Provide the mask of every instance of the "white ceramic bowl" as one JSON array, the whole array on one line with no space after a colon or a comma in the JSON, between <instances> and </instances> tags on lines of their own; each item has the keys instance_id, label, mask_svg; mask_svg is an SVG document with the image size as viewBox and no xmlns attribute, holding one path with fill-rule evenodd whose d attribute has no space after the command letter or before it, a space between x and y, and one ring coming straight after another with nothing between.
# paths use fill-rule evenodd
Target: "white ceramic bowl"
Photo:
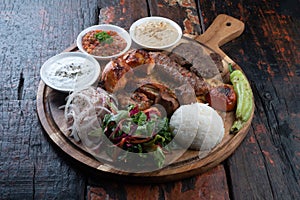
<instances>
[{"instance_id":1,"label":"white ceramic bowl","mask_svg":"<svg viewBox=\"0 0 300 200\"><path fill-rule=\"evenodd\" d=\"M113 59L122 55L127 51L128 51L131 46L132 41L130 36L128 32L124 29L118 26L109 24L99 24L101 25L97 25L89 27L85 29L78 35L77 40L77 45L80 51L84 53L88 54L100 61L103 60L108 60ZM93 30L114 31L118 33L127 43L127 45L124 50L123 50L117 54L110 56L104 56L106 57L101 56L97 56L87 53L84 49L82 45L82 39L86 33Z\"/></svg>"},{"instance_id":2,"label":"white ceramic bowl","mask_svg":"<svg viewBox=\"0 0 300 200\"><path fill-rule=\"evenodd\" d=\"M47 60L42 66L40 70L41 79L43 80L45 84L54 89L59 91L66 92L71 92L75 90L78 90L86 88L96 83L99 79L101 71L100 64L96 59L89 55L79 52L65 52L52 57Z\"/></svg>"},{"instance_id":3,"label":"white ceramic bowl","mask_svg":"<svg viewBox=\"0 0 300 200\"><path fill-rule=\"evenodd\" d=\"M155 16L151 17L148 17L142 18L134 22L131 26L129 32L132 39L136 44L143 48L150 49L167 49L173 46L179 42L182 37L182 30L180 26L175 22L167 18ZM136 31L138 27L145 26L148 22L152 22L157 24L158 22L162 22L166 23L172 27L174 28L174 30L173 34L177 34L175 38L171 41L167 41L161 42L156 45L146 44L150 42L146 38L146 43L140 40L136 37ZM170 30L165 32L166 33L170 34ZM149 27L149 28L153 29L153 26ZM163 38L168 38L168 36L167 36ZM155 31L153 30L152 34Z\"/></svg>"}]
</instances>

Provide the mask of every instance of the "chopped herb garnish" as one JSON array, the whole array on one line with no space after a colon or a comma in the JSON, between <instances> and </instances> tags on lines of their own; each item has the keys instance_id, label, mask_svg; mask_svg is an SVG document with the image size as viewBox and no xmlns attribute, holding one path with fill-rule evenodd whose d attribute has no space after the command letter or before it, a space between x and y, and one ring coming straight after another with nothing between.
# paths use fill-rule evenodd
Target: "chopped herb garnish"
<instances>
[{"instance_id":1,"label":"chopped herb garnish","mask_svg":"<svg viewBox=\"0 0 300 200\"><path fill-rule=\"evenodd\" d=\"M100 42L105 42L103 43L111 44L113 42L113 38L108 33L104 31L97 33L94 35L96 39Z\"/></svg>"},{"instance_id":2,"label":"chopped herb garnish","mask_svg":"<svg viewBox=\"0 0 300 200\"><path fill-rule=\"evenodd\" d=\"M82 69L80 64L76 64L72 63L70 64L68 64L63 66L56 71L54 75L56 76L68 78L74 79L75 78L78 76L84 75L83 74Z\"/></svg>"}]
</instances>

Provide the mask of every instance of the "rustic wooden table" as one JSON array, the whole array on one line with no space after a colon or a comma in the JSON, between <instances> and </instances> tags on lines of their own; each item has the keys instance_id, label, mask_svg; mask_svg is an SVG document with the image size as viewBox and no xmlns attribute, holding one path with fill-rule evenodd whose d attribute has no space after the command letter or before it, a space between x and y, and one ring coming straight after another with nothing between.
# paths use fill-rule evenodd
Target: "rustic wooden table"
<instances>
[{"instance_id":1,"label":"rustic wooden table","mask_svg":"<svg viewBox=\"0 0 300 200\"><path fill-rule=\"evenodd\" d=\"M229 0L222 1L194 0L91 0L87 1L77 0L38 1L30 0L0 1L0 44L1 49L0 60L1 71L0 90L0 199L218 199L281 199L300 199L300 37L300 0L272 1ZM68 156L51 141L40 125L36 111L36 94L40 78L39 71L42 64L49 58L59 53L74 43L79 32L89 26L100 23L109 23L118 25L128 30L132 22L142 17L156 15L168 17L179 23L185 33L200 34L204 32L217 15L223 12L245 22L245 31L240 37L222 47L223 51L242 67L250 82L254 93L256 111L250 130L243 142L229 158L213 169L203 174L173 182L154 184L136 184L120 182L97 176L83 165Z\"/></svg>"}]
</instances>

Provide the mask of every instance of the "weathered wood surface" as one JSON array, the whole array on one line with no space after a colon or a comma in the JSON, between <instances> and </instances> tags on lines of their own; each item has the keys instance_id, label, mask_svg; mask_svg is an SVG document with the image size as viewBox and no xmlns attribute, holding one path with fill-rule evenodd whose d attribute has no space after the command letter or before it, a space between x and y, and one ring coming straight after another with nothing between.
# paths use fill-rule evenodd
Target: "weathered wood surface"
<instances>
[{"instance_id":1,"label":"weathered wood surface","mask_svg":"<svg viewBox=\"0 0 300 200\"><path fill-rule=\"evenodd\" d=\"M152 0L145 1L129 0L98 1L94 0L85 1L73 0L61 1L5 0L0 2L0 64L1 68L0 91L0 199L140 199L189 199L298 199L300 195L300 87L300 31L299 0L276 1L252 1L248 0L222 1L198 0L200 1ZM168 16L178 22L186 33L200 34L206 30L216 16L222 13L228 14L245 22L245 30L242 36L222 47L223 51L243 68L253 87L256 106L255 116L249 134L232 156L216 168L204 174L185 180L157 185L131 185L109 180L98 177L58 149L48 138L41 128L36 113L36 91L40 79L39 74L40 67L45 60L62 51L74 42L78 33L84 28L97 23L114 23L128 29L131 23L141 17L152 15Z\"/></svg>"},{"instance_id":2,"label":"weathered wood surface","mask_svg":"<svg viewBox=\"0 0 300 200\"><path fill-rule=\"evenodd\" d=\"M33 0L19 1L4 0L0 2L0 66L1 70L0 81L0 184L0 199L82 199L85 195L86 176L70 163L66 162L65 155L55 147L44 133L39 123L36 112L36 92L40 78L39 71L42 63L52 56L62 51L75 41L76 36L83 28L94 24L98 16L97 1L75 1L71 0L51 1L37 1Z\"/></svg>"},{"instance_id":3,"label":"weathered wood surface","mask_svg":"<svg viewBox=\"0 0 300 200\"><path fill-rule=\"evenodd\" d=\"M231 189L231 198L236 199L300 199L300 145L299 141L300 135L300 76L299 72L300 68L300 30L299 1L253 1L229 1L208 3L204 0L201 5L207 24L219 13L224 11L228 14L238 18L245 22L245 31L239 39L224 46L224 51L242 67L250 81L254 92L256 111L250 132L240 147L226 163L227 168L231 178L228 183Z\"/></svg>"},{"instance_id":4,"label":"weathered wood surface","mask_svg":"<svg viewBox=\"0 0 300 200\"><path fill-rule=\"evenodd\" d=\"M160 199L176 200L179 199L207 199L228 200L229 198L225 172L223 167L220 165L215 168L204 174L180 181L175 182L171 182L167 184L121 184L114 182L100 182L96 179L90 180L91 185L87 187L88 191L87 195L87 199L132 199L138 199L136 200L145 199L153 200Z\"/></svg>"}]
</instances>

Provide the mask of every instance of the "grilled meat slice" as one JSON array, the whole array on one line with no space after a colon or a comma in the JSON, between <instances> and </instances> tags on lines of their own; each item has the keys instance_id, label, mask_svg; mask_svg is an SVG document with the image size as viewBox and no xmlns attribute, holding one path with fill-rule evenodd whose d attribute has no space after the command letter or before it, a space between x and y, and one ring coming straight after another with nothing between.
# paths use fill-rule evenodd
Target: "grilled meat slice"
<instances>
[{"instance_id":1,"label":"grilled meat slice","mask_svg":"<svg viewBox=\"0 0 300 200\"><path fill-rule=\"evenodd\" d=\"M149 99L146 95L146 94L139 92L136 91L130 95L129 95L126 93L119 93L117 96L117 100L118 98L119 105L121 109L127 109L125 108L129 105L132 105L137 106L139 110L144 110L148 109L154 104L153 100Z\"/></svg>"},{"instance_id":2,"label":"grilled meat slice","mask_svg":"<svg viewBox=\"0 0 300 200\"><path fill-rule=\"evenodd\" d=\"M217 53L210 53L209 55L216 65L220 73L223 73L225 69L224 68L222 61L222 57Z\"/></svg>"},{"instance_id":3,"label":"grilled meat slice","mask_svg":"<svg viewBox=\"0 0 300 200\"><path fill-rule=\"evenodd\" d=\"M177 63L171 60L166 54L158 52L150 52L150 53L153 57L155 60L155 65L156 63L154 70L157 71L160 76L161 81L165 81L176 83L175 85L180 86L188 83L189 84L193 87L196 95L204 95L208 92L209 86L201 76L198 76L194 73L183 67Z\"/></svg>"},{"instance_id":4,"label":"grilled meat slice","mask_svg":"<svg viewBox=\"0 0 300 200\"><path fill-rule=\"evenodd\" d=\"M169 88L162 84L153 82L154 83L149 83L144 85L139 88L138 89L137 91L141 92L147 95L148 98L153 100L154 104L158 104L162 106L166 111L167 115L169 116L179 107L179 103L177 99L175 94Z\"/></svg>"},{"instance_id":5,"label":"grilled meat slice","mask_svg":"<svg viewBox=\"0 0 300 200\"><path fill-rule=\"evenodd\" d=\"M185 68L189 70L190 70L191 66L192 68L192 63L189 62L184 58L175 53L172 52L168 54L168 55L172 61L176 62L176 63Z\"/></svg>"},{"instance_id":6,"label":"grilled meat slice","mask_svg":"<svg viewBox=\"0 0 300 200\"><path fill-rule=\"evenodd\" d=\"M172 52L182 58L185 58L186 62L192 64L192 66L188 65L191 71L200 76L204 78L211 78L216 76L220 74L220 68L219 70L220 65L216 64L212 58L205 52L204 53L203 46L190 43L182 43L175 47ZM223 65L222 67L221 71L223 69ZM183 62L182 59L181 62Z\"/></svg>"},{"instance_id":7,"label":"grilled meat slice","mask_svg":"<svg viewBox=\"0 0 300 200\"><path fill-rule=\"evenodd\" d=\"M185 105L195 103L197 102L197 98L194 92L194 90L191 86L190 84L185 84L181 86L176 88L175 91L176 96L180 105Z\"/></svg>"},{"instance_id":8,"label":"grilled meat slice","mask_svg":"<svg viewBox=\"0 0 300 200\"><path fill-rule=\"evenodd\" d=\"M130 104L138 106L139 111L140 110L144 110L156 105L160 105L165 111L169 117L179 106L179 103L174 92L164 85L156 82L153 82L149 83L149 82L145 84L138 87L135 91L127 92L124 90L117 92L116 95L118 99L121 108L124 108Z\"/></svg>"}]
</instances>

